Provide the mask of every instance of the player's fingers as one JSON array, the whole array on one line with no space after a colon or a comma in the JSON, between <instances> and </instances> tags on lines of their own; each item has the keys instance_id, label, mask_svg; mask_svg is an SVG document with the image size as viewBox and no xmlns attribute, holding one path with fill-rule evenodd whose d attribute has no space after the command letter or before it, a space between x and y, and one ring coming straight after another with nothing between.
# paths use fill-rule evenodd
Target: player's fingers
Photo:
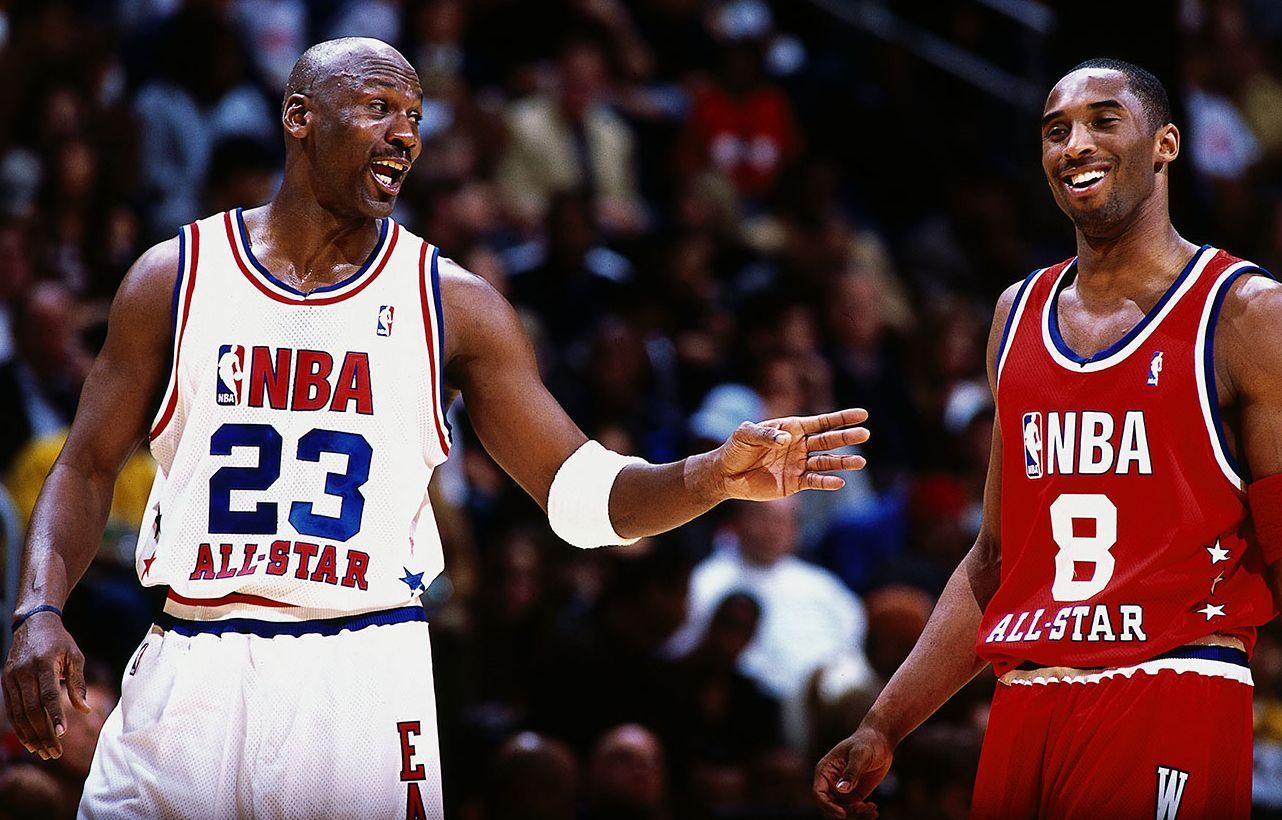
<instances>
[{"instance_id":1,"label":"player's fingers","mask_svg":"<svg viewBox=\"0 0 1282 820\"><path fill-rule=\"evenodd\" d=\"M51 736L47 726L48 720L40 701L39 691L33 676L23 676L14 682L21 703L22 715L27 731L27 742L35 754L47 760L49 756L47 749Z\"/></svg>"},{"instance_id":2,"label":"player's fingers","mask_svg":"<svg viewBox=\"0 0 1282 820\"><path fill-rule=\"evenodd\" d=\"M41 707L46 717L51 735L54 739L62 737L65 733L66 727L61 690L58 677L51 668L45 667L38 674L38 688ZM61 753L60 745L52 750L54 757L59 757Z\"/></svg>"},{"instance_id":3,"label":"player's fingers","mask_svg":"<svg viewBox=\"0 0 1282 820\"><path fill-rule=\"evenodd\" d=\"M56 730L53 718L55 712L62 721L61 693L57 678L52 669L45 667L37 668L33 689L23 690L24 702L27 708L29 719L39 741L43 744L45 754L54 758L59 757L61 753L60 735Z\"/></svg>"},{"instance_id":4,"label":"player's fingers","mask_svg":"<svg viewBox=\"0 0 1282 820\"><path fill-rule=\"evenodd\" d=\"M793 439L792 434L777 427L749 422L744 422L735 430L734 437L746 443L765 446L785 446L791 443Z\"/></svg>"},{"instance_id":5,"label":"player's fingers","mask_svg":"<svg viewBox=\"0 0 1282 820\"><path fill-rule=\"evenodd\" d=\"M34 754L37 748L32 741L33 733L28 720L20 689L12 677L6 676L3 682L8 718L19 740L28 751Z\"/></svg>"},{"instance_id":6,"label":"player's fingers","mask_svg":"<svg viewBox=\"0 0 1282 820\"><path fill-rule=\"evenodd\" d=\"M84 675L84 656L77 650L73 649L67 653L67 658L64 676L70 701L74 708L85 714L91 713L92 709L87 700L87 686Z\"/></svg>"},{"instance_id":7,"label":"player's fingers","mask_svg":"<svg viewBox=\"0 0 1282 820\"><path fill-rule=\"evenodd\" d=\"M822 454L809 456L806 463L806 471L811 472L822 472L856 470L863 468L867 462L864 457L856 455L844 455Z\"/></svg>"},{"instance_id":8,"label":"player's fingers","mask_svg":"<svg viewBox=\"0 0 1282 820\"><path fill-rule=\"evenodd\" d=\"M806 472L801 477L801 484L804 489L832 491L838 490L845 486L845 481L840 477L832 474L816 473Z\"/></svg>"},{"instance_id":9,"label":"player's fingers","mask_svg":"<svg viewBox=\"0 0 1282 820\"><path fill-rule=\"evenodd\" d=\"M808 435L806 439L807 451L830 450L865 443L870 437L870 431L862 427L839 429Z\"/></svg>"},{"instance_id":10,"label":"player's fingers","mask_svg":"<svg viewBox=\"0 0 1282 820\"><path fill-rule=\"evenodd\" d=\"M803 417L796 419L803 431L808 434L820 432L836 428L861 424L868 419L868 412L861 408L849 408L820 415Z\"/></svg>"},{"instance_id":11,"label":"player's fingers","mask_svg":"<svg viewBox=\"0 0 1282 820\"><path fill-rule=\"evenodd\" d=\"M849 795L856 801L863 801L871 790L871 786L861 794L858 789L861 777L869 762L870 754L866 746L859 744L853 747L847 757L844 769L838 777L835 786L836 791L842 794Z\"/></svg>"}]
</instances>

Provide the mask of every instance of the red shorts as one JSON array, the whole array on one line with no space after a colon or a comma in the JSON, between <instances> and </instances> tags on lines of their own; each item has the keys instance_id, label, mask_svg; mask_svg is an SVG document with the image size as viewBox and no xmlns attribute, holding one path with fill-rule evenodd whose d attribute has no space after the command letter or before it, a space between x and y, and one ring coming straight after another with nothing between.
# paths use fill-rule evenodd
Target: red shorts
<instances>
[{"instance_id":1,"label":"red shorts","mask_svg":"<svg viewBox=\"0 0 1282 820\"><path fill-rule=\"evenodd\" d=\"M976 779L971 818L1139 818L1165 820L1204 818L1246 818L1250 817L1252 761L1252 689L1249 668L1227 661L1171 659L1062 680L1000 683L995 694Z\"/></svg>"}]
</instances>

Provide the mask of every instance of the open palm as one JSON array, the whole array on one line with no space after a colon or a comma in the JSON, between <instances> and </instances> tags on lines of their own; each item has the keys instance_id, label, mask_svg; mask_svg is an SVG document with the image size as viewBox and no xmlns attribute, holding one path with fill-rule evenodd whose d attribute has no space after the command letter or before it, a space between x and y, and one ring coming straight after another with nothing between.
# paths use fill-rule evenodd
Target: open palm
<instances>
[{"instance_id":1,"label":"open palm","mask_svg":"<svg viewBox=\"0 0 1282 820\"><path fill-rule=\"evenodd\" d=\"M861 409L846 409L821 415L775 419L757 423L743 423L720 448L719 457L728 495L734 498L759 501L777 499L806 489L837 490L844 486L844 479L832 473L860 469L866 464L863 456L833 454L826 451L863 443L869 438L868 429L857 426L867 420L868 413Z\"/></svg>"}]
</instances>

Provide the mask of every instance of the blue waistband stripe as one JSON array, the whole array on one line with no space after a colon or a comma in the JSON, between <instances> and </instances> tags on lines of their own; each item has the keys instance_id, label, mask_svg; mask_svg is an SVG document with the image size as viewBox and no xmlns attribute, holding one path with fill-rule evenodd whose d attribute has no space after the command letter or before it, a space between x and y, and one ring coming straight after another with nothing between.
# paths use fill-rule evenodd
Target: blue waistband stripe
<instances>
[{"instance_id":1,"label":"blue waistband stripe","mask_svg":"<svg viewBox=\"0 0 1282 820\"><path fill-rule=\"evenodd\" d=\"M155 622L162 628L188 637L205 634L220 635L228 633L245 634L268 637L312 635L333 636L342 631L356 631L371 626L388 625L412 622L427 622L426 611L420 606L408 606L399 608L332 618L282 622L243 618L235 618L213 621L199 621L175 618L165 613L160 613Z\"/></svg>"},{"instance_id":2,"label":"blue waistband stripe","mask_svg":"<svg viewBox=\"0 0 1282 820\"><path fill-rule=\"evenodd\" d=\"M1228 663L1244 667L1249 667L1248 657L1245 651L1231 647L1207 645L1181 646L1175 649L1133 664L1122 664L1122 666L1131 666L1152 661L1172 659L1190 659L1207 660ZM1016 667L1022 671L1031 671L1048 667L1048 664L1028 661ZM1083 671L1101 671L1108 667L1084 667Z\"/></svg>"}]
</instances>

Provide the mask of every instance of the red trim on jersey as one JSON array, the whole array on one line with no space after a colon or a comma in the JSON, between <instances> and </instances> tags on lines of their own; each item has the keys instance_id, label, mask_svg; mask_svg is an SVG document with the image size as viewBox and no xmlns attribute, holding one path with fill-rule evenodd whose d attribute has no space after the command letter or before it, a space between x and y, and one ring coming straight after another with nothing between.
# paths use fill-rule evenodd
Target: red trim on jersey
<instances>
[{"instance_id":1,"label":"red trim on jersey","mask_svg":"<svg viewBox=\"0 0 1282 820\"><path fill-rule=\"evenodd\" d=\"M188 319L197 271L199 252L200 236L198 224L191 223L191 239L190 260L186 274L188 278L182 316L177 336L177 341L171 373L172 388L166 398L165 409L160 419L149 433L149 439L154 440L165 428L175 412L178 393L178 372L183 338ZM185 271L180 271L178 275L183 276Z\"/></svg>"},{"instance_id":2,"label":"red trim on jersey","mask_svg":"<svg viewBox=\"0 0 1282 820\"><path fill-rule=\"evenodd\" d=\"M231 593L222 597L209 599L191 598L181 595L170 589L167 595L167 599L183 605L198 607L217 607L229 604L241 603L274 608L291 607L296 605L246 593Z\"/></svg>"},{"instance_id":3,"label":"red trim on jersey","mask_svg":"<svg viewBox=\"0 0 1282 820\"><path fill-rule=\"evenodd\" d=\"M431 308L429 304L431 297L428 291L428 283L429 275L426 265L429 244L423 241L419 260L421 304L429 362L429 372L433 382L437 381L434 331ZM449 440L442 426L441 417L444 411L440 404L439 384L433 383L432 387L433 417L442 451L447 457L450 449Z\"/></svg>"},{"instance_id":4,"label":"red trim on jersey","mask_svg":"<svg viewBox=\"0 0 1282 820\"><path fill-rule=\"evenodd\" d=\"M273 300L283 304L320 306L332 304L345 300L358 294L377 278L389 261L397 243L399 232L399 225L392 221L391 232L384 254L376 267L357 285L350 290L333 296L313 298L302 296L290 298L268 287L249 267L241 254L232 220L232 212L224 212L224 220L227 237L235 261L242 274L262 293Z\"/></svg>"}]
</instances>

